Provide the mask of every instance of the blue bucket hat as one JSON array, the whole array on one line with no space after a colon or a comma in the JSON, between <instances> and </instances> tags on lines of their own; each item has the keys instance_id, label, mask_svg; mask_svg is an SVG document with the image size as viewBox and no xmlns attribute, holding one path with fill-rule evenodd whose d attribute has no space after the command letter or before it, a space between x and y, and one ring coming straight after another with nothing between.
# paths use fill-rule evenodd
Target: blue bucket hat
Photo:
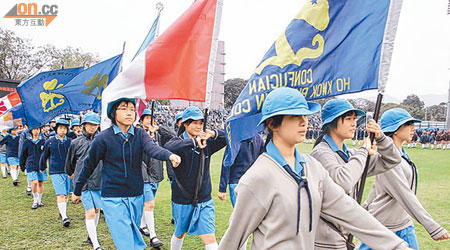
<instances>
[{"instance_id":1,"label":"blue bucket hat","mask_svg":"<svg viewBox=\"0 0 450 250\"><path fill-rule=\"evenodd\" d=\"M153 116L155 119L157 116L156 114L152 114L152 111L149 109L144 109L144 110L141 116L140 115L140 119L141 119L145 118L143 117L147 115L149 116Z\"/></svg>"},{"instance_id":2,"label":"blue bucket hat","mask_svg":"<svg viewBox=\"0 0 450 250\"><path fill-rule=\"evenodd\" d=\"M73 127L74 126L80 126L81 124L80 123L80 119L74 119L71 121L70 128L71 130Z\"/></svg>"},{"instance_id":3,"label":"blue bucket hat","mask_svg":"<svg viewBox=\"0 0 450 250\"><path fill-rule=\"evenodd\" d=\"M356 114L356 116L366 116L366 113L361 110L357 109L355 109L351 103L346 100L342 99L333 99L325 103L323 107L321 112L322 126L323 126L331 122L335 119L344 114L350 111L354 111Z\"/></svg>"},{"instance_id":4,"label":"blue bucket hat","mask_svg":"<svg viewBox=\"0 0 450 250\"><path fill-rule=\"evenodd\" d=\"M176 122L180 119L182 119L183 112L178 112L175 116L175 122Z\"/></svg>"},{"instance_id":5,"label":"blue bucket hat","mask_svg":"<svg viewBox=\"0 0 450 250\"><path fill-rule=\"evenodd\" d=\"M109 119L113 120L111 112L111 110L114 105L114 104L119 103L123 101L132 102L135 107L136 105L136 99L134 98L120 98L116 100L109 103L107 107L107 115Z\"/></svg>"},{"instance_id":6,"label":"blue bucket hat","mask_svg":"<svg viewBox=\"0 0 450 250\"><path fill-rule=\"evenodd\" d=\"M283 87L274 90L269 93L266 97L262 107L262 117L258 125L258 126L262 124L266 119L279 115L308 115L316 113L320 111L320 104L312 102L307 102L304 96L297 90L292 88Z\"/></svg>"},{"instance_id":7,"label":"blue bucket hat","mask_svg":"<svg viewBox=\"0 0 450 250\"><path fill-rule=\"evenodd\" d=\"M88 113L84 115L83 119L81 124L89 123L97 125L99 125L101 120L99 115L93 112L88 112Z\"/></svg>"},{"instance_id":8,"label":"blue bucket hat","mask_svg":"<svg viewBox=\"0 0 450 250\"><path fill-rule=\"evenodd\" d=\"M202 120L204 119L202 111L197 107L193 106L186 108L182 114L182 123L183 123L188 120Z\"/></svg>"},{"instance_id":9,"label":"blue bucket hat","mask_svg":"<svg viewBox=\"0 0 450 250\"><path fill-rule=\"evenodd\" d=\"M65 126L69 127L69 122L65 119L60 118L60 119L57 120L55 126L61 125L65 125Z\"/></svg>"},{"instance_id":10,"label":"blue bucket hat","mask_svg":"<svg viewBox=\"0 0 450 250\"><path fill-rule=\"evenodd\" d=\"M13 126L15 127L12 127L8 129L8 133L11 133L12 130L17 129L18 129L18 126Z\"/></svg>"},{"instance_id":11,"label":"blue bucket hat","mask_svg":"<svg viewBox=\"0 0 450 250\"><path fill-rule=\"evenodd\" d=\"M405 109L399 108L395 108L387 111L381 116L380 123L381 128L384 133L389 132L394 132L401 126L406 123L411 121L415 123L417 122L421 122L421 120L413 118Z\"/></svg>"}]
</instances>

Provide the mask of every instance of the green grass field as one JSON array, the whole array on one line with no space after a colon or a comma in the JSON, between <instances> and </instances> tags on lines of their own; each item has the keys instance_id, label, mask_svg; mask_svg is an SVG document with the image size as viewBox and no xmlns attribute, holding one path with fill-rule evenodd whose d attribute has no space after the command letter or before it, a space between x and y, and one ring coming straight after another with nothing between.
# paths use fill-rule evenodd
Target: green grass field
<instances>
[{"instance_id":1,"label":"green grass field","mask_svg":"<svg viewBox=\"0 0 450 250\"><path fill-rule=\"evenodd\" d=\"M84 222L84 210L81 204L76 205L69 202L68 209L68 214L72 220L70 227L64 228L59 217L54 191L50 181L45 182L43 201L46 206L31 211L32 197L25 194L26 182L25 176L22 172L20 178L21 184L17 187L13 187L11 179L0 179L0 249L91 249L90 245L83 243L86 239L87 235ZM409 149L408 153L419 168L419 180L418 197L424 206L437 222L450 231L450 181L450 151L434 150ZM164 249L170 249L169 245L171 236L173 232L173 226L170 222L171 216L170 188L169 181L164 180L161 184L156 197L155 215L156 219L156 231L159 237L165 244ZM216 207L216 234L219 242L228 225L228 220L232 210L231 201L222 202L216 198L217 194L220 175L220 167L223 150L212 157L211 173L213 186L213 196ZM416 228L421 249L430 250L450 250L450 241L444 242L434 242L421 225L416 222ZM105 222L102 216L98 225L99 241L104 249L115 249ZM187 236L184 242L183 249L204 249L202 242L197 236ZM302 153L310 153L312 144L303 144L299 147ZM372 186L373 178L368 180L367 187Z\"/></svg>"}]
</instances>

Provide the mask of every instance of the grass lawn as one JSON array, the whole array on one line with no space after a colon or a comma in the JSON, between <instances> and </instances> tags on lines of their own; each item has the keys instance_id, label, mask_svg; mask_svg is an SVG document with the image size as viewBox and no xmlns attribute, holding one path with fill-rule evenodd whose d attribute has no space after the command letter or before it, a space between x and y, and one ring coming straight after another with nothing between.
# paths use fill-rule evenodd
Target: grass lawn
<instances>
[{"instance_id":1,"label":"grass lawn","mask_svg":"<svg viewBox=\"0 0 450 250\"><path fill-rule=\"evenodd\" d=\"M59 217L54 191L50 181L44 182L44 193L43 200L45 206L36 210L31 210L32 197L25 194L26 180L25 174L21 173L19 187L14 187L10 178L0 180L0 249L91 249L90 245L83 243L86 239L87 235L84 222L84 210L81 204L76 205L69 202L68 213L72 221L70 227L64 228ZM408 154L419 168L419 181L418 196L423 205L438 223L450 231L450 177L450 151L434 150L409 149ZM156 231L159 237L165 244L164 249L169 249L170 238L173 232L173 226L170 222L171 216L170 185L169 181L164 180L160 185L156 198L155 216L156 220ZM212 157L211 173L213 186L213 196L216 208L216 234L219 242L228 225L228 220L232 210L231 201L221 202L217 197L218 187L223 150ZM416 222L416 227L420 248L428 250L443 250L450 249L450 241L444 242L434 242L421 225ZM102 216L98 228L98 237L103 249L115 249L105 222ZM187 236L184 242L183 249L204 249L203 244L198 236ZM303 144L299 146L301 153L310 153L312 144ZM374 178L370 178L367 183L367 187L371 187ZM366 195L368 191L366 187Z\"/></svg>"}]
</instances>

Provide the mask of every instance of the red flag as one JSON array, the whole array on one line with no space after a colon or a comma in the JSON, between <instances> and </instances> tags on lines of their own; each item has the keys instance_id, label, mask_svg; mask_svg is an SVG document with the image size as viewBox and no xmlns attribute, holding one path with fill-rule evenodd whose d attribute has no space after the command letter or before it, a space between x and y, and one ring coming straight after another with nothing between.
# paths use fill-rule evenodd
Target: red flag
<instances>
[{"instance_id":1,"label":"red flag","mask_svg":"<svg viewBox=\"0 0 450 250\"><path fill-rule=\"evenodd\" d=\"M146 51L145 66L145 90L147 100L152 99L181 99L193 101L205 101L207 79L208 75L208 68L211 54L216 53L216 51L211 51L213 37L215 26L218 26L217 22L216 13L217 0L198 0L193 3L191 7L180 16L163 34L150 44Z\"/></svg>"}]
</instances>

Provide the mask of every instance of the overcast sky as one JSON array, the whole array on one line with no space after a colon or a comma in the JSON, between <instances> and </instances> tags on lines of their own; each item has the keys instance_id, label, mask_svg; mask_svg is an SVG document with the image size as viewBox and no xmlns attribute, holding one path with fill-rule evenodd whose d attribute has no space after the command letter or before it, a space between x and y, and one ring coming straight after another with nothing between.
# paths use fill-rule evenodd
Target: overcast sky
<instances>
[{"instance_id":1,"label":"overcast sky","mask_svg":"<svg viewBox=\"0 0 450 250\"><path fill-rule=\"evenodd\" d=\"M59 14L48 27L17 27L13 19L0 18L0 26L14 31L17 35L30 38L38 45L52 44L59 48L69 46L82 48L86 52L97 53L103 60L122 52L122 45L125 40L126 44L123 65L128 65L151 26L156 16L156 0L134 1L79 0L77 1L33 1L39 4L57 4ZM404 0L386 93L399 99L403 99L409 94L444 94L448 91L450 79L450 15L446 15L449 0ZM224 0L223 14L219 39L225 41L226 61L226 79L238 77L248 79L265 53L304 4L306 0ZM160 0L165 5L161 16L160 33L164 31L169 25L191 5L192 0ZM0 14L2 18L18 1L0 0Z\"/></svg>"}]
</instances>

